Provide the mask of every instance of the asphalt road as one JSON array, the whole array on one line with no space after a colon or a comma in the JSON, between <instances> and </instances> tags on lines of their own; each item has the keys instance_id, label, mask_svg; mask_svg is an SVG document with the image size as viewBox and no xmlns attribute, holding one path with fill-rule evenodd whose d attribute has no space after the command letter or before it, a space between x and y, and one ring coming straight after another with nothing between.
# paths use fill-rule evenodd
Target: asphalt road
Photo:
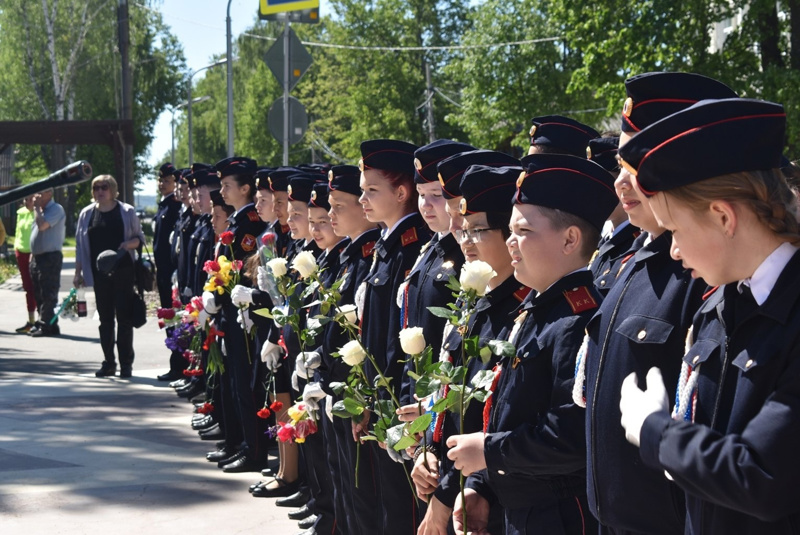
<instances>
[{"instance_id":1,"label":"asphalt road","mask_svg":"<svg viewBox=\"0 0 800 535\"><path fill-rule=\"evenodd\" d=\"M97 379L94 374L102 360L90 291L89 318L61 322L61 337L35 339L13 331L26 321L25 302L19 279L13 279L0 286L0 458L0 532L4 535L71 534L171 534L196 533L225 535L242 533L293 534L301 531L286 515L288 509L276 507L273 499L251 497L246 487L262 478L256 473L226 474L205 460L205 453L213 448L213 442L202 442L190 428L191 406L154 378L165 371L169 355L154 319L135 333L135 360L132 379ZM61 290L70 289L74 265L65 261Z\"/></svg>"}]
</instances>

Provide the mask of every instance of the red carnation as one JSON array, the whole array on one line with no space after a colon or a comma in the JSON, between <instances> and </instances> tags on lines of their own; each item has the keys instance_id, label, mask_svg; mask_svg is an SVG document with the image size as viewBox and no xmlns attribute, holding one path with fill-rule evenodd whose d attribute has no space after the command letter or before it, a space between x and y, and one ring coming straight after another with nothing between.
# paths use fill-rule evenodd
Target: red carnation
<instances>
[{"instance_id":1,"label":"red carnation","mask_svg":"<svg viewBox=\"0 0 800 535\"><path fill-rule=\"evenodd\" d=\"M162 319L170 320L174 318L176 314L175 310L171 308L159 308L157 311L157 318Z\"/></svg>"},{"instance_id":2,"label":"red carnation","mask_svg":"<svg viewBox=\"0 0 800 535\"><path fill-rule=\"evenodd\" d=\"M265 419L269 418L271 414L270 410L267 408L263 408L257 412L257 416L260 418Z\"/></svg>"},{"instance_id":3,"label":"red carnation","mask_svg":"<svg viewBox=\"0 0 800 535\"><path fill-rule=\"evenodd\" d=\"M277 433L277 438L282 442L292 442L296 436L296 432L295 427L290 424L279 422L280 428Z\"/></svg>"},{"instance_id":4,"label":"red carnation","mask_svg":"<svg viewBox=\"0 0 800 535\"><path fill-rule=\"evenodd\" d=\"M230 231L226 231L221 234L220 233L219 239L222 244L227 246L232 244L236 235L232 232Z\"/></svg>"},{"instance_id":5,"label":"red carnation","mask_svg":"<svg viewBox=\"0 0 800 535\"><path fill-rule=\"evenodd\" d=\"M176 309L180 309L183 307L182 303L178 300L174 299L172 303L172 307Z\"/></svg>"},{"instance_id":6,"label":"red carnation","mask_svg":"<svg viewBox=\"0 0 800 535\"><path fill-rule=\"evenodd\" d=\"M205 262L203 269L206 273L215 273L219 272L220 268L219 263L215 260L209 260Z\"/></svg>"},{"instance_id":7,"label":"red carnation","mask_svg":"<svg viewBox=\"0 0 800 535\"><path fill-rule=\"evenodd\" d=\"M158 323L158 325L159 329L163 329L165 326L165 324L163 320L159 320Z\"/></svg>"},{"instance_id":8,"label":"red carnation","mask_svg":"<svg viewBox=\"0 0 800 535\"><path fill-rule=\"evenodd\" d=\"M243 262L240 260L235 260L231 262L232 266L232 270L235 271L241 271L241 270L243 266Z\"/></svg>"},{"instance_id":9,"label":"red carnation","mask_svg":"<svg viewBox=\"0 0 800 535\"><path fill-rule=\"evenodd\" d=\"M207 414L211 413L214 409L214 407L211 403L207 402L205 402L202 406L197 409L197 412L201 414Z\"/></svg>"},{"instance_id":10,"label":"red carnation","mask_svg":"<svg viewBox=\"0 0 800 535\"><path fill-rule=\"evenodd\" d=\"M270 405L270 409L276 413L280 411L283 407L283 403L279 401L275 401Z\"/></svg>"}]
</instances>

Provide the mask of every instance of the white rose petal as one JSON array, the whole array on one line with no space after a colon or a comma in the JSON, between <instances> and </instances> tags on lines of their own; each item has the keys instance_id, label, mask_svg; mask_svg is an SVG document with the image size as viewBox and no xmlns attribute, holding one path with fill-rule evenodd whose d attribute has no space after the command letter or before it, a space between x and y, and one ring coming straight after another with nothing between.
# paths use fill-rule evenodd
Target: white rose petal
<instances>
[{"instance_id":1,"label":"white rose petal","mask_svg":"<svg viewBox=\"0 0 800 535\"><path fill-rule=\"evenodd\" d=\"M314 255L309 251L303 251L296 256L291 267L297 271L302 279L304 279L313 274L318 268Z\"/></svg>"},{"instance_id":2,"label":"white rose petal","mask_svg":"<svg viewBox=\"0 0 800 535\"><path fill-rule=\"evenodd\" d=\"M366 359L366 355L360 343L356 340L352 340L343 346L339 351L343 361L350 366L355 366L361 364Z\"/></svg>"},{"instance_id":3,"label":"white rose petal","mask_svg":"<svg viewBox=\"0 0 800 535\"><path fill-rule=\"evenodd\" d=\"M281 277L287 275L287 260L284 258L275 258L266 263L267 265L275 277Z\"/></svg>"},{"instance_id":4,"label":"white rose petal","mask_svg":"<svg viewBox=\"0 0 800 535\"><path fill-rule=\"evenodd\" d=\"M340 307L341 315L349 324L356 325L358 319L357 312L357 307L353 304L349 304L347 305L343 305Z\"/></svg>"},{"instance_id":5,"label":"white rose petal","mask_svg":"<svg viewBox=\"0 0 800 535\"><path fill-rule=\"evenodd\" d=\"M427 345L424 336L422 327L413 327L411 328L406 328L400 331L399 336L401 347L406 354L413 355L417 355L422 353Z\"/></svg>"},{"instance_id":6,"label":"white rose petal","mask_svg":"<svg viewBox=\"0 0 800 535\"><path fill-rule=\"evenodd\" d=\"M474 290L479 297L485 295L488 283L497 274L488 263L479 260L468 262L463 265L459 281L463 290Z\"/></svg>"}]
</instances>

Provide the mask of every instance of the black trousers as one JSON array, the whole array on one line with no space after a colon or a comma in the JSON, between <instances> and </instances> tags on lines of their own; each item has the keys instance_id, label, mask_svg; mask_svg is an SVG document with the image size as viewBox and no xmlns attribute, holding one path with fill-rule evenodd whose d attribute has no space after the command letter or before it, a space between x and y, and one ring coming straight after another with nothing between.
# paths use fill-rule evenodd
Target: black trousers
<instances>
[{"instance_id":1,"label":"black trousers","mask_svg":"<svg viewBox=\"0 0 800 535\"><path fill-rule=\"evenodd\" d=\"M55 310L58 305L58 293L60 289L60 285L63 256L61 251L55 251L35 255L31 255L30 272L39 315L41 320L47 326L55 315ZM57 324L57 317L53 323Z\"/></svg>"},{"instance_id":2,"label":"black trousers","mask_svg":"<svg viewBox=\"0 0 800 535\"><path fill-rule=\"evenodd\" d=\"M129 257L125 256L111 276L96 272L94 274L94 286L96 305L100 320L99 332L101 345L105 361L110 364L115 364L115 359L114 349L115 343L121 366L130 366L134 360L132 310L132 302L134 295L134 281L133 264Z\"/></svg>"}]
</instances>

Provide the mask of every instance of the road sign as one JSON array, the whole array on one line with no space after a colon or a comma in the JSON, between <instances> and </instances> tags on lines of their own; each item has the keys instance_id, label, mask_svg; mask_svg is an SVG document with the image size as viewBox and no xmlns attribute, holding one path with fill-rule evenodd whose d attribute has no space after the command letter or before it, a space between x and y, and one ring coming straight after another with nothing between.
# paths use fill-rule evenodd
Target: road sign
<instances>
[{"instance_id":1,"label":"road sign","mask_svg":"<svg viewBox=\"0 0 800 535\"><path fill-rule=\"evenodd\" d=\"M319 0L260 0L259 5L259 19L265 20L297 22L306 23L315 23L319 22Z\"/></svg>"},{"instance_id":2,"label":"road sign","mask_svg":"<svg viewBox=\"0 0 800 535\"><path fill-rule=\"evenodd\" d=\"M293 89L313 62L313 59L290 26L287 31L289 32L289 55L290 59L289 86L289 92ZM281 35L265 54L264 60L282 87L284 86L284 32Z\"/></svg>"},{"instance_id":3,"label":"road sign","mask_svg":"<svg viewBox=\"0 0 800 535\"><path fill-rule=\"evenodd\" d=\"M296 144L302 139L308 127L308 117L304 106L296 98L289 96L289 144ZM274 100L268 114L268 126L271 133L278 141L283 142L283 97Z\"/></svg>"}]
</instances>

